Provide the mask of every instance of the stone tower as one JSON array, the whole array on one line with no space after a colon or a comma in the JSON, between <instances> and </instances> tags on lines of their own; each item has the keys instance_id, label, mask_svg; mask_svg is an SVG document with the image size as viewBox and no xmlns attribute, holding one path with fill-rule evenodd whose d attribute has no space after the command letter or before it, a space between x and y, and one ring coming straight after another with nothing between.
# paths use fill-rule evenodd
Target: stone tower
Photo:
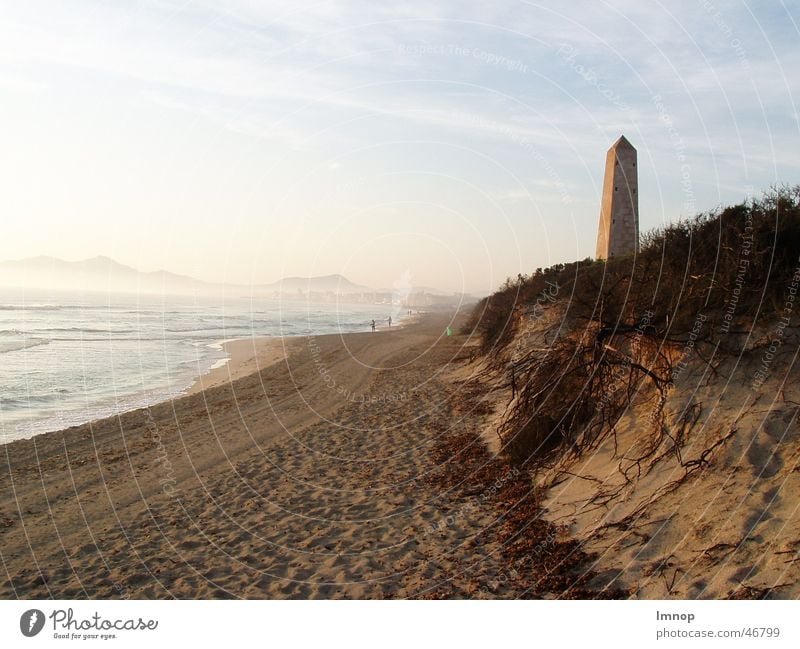
<instances>
[{"instance_id":1,"label":"stone tower","mask_svg":"<svg viewBox=\"0 0 800 649\"><path fill-rule=\"evenodd\" d=\"M636 150L625 137L621 136L607 152L600 218L597 240L596 259L606 259L613 256L622 256L637 253L639 248L638 203L637 154Z\"/></svg>"}]
</instances>

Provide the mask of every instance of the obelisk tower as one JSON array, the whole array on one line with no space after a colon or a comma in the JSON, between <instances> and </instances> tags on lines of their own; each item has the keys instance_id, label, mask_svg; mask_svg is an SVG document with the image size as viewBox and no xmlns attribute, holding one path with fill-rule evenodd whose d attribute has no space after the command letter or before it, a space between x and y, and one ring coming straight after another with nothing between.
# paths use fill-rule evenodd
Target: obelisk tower
<instances>
[{"instance_id":1,"label":"obelisk tower","mask_svg":"<svg viewBox=\"0 0 800 649\"><path fill-rule=\"evenodd\" d=\"M621 136L607 152L601 209L596 252L596 259L606 259L613 256L622 256L637 253L639 248L638 203L637 154L636 150L625 137Z\"/></svg>"}]
</instances>

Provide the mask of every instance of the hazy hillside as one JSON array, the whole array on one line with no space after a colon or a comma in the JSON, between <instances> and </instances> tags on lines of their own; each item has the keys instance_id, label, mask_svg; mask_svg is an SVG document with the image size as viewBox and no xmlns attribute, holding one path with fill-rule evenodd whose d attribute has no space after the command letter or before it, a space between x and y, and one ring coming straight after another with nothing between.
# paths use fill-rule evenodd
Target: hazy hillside
<instances>
[{"instance_id":1,"label":"hazy hillside","mask_svg":"<svg viewBox=\"0 0 800 649\"><path fill-rule=\"evenodd\" d=\"M133 293L144 293L191 294L210 290L212 286L193 278L163 271L142 272L103 256L72 262L45 256L20 260L0 262L0 286L62 290L82 290Z\"/></svg>"},{"instance_id":2,"label":"hazy hillside","mask_svg":"<svg viewBox=\"0 0 800 649\"><path fill-rule=\"evenodd\" d=\"M339 274L313 277L288 277L271 284L259 285L257 289L267 291L275 291L283 293L291 293L299 291L306 292L331 292L337 294L344 294L368 292L375 290L366 286L356 284Z\"/></svg>"},{"instance_id":3,"label":"hazy hillside","mask_svg":"<svg viewBox=\"0 0 800 649\"><path fill-rule=\"evenodd\" d=\"M143 272L104 256L72 262L46 256L20 260L0 262L0 286L60 290L84 290L110 292L184 295L226 293L245 296L256 295L270 295L276 293L295 294L299 291L309 293L355 294L370 291L368 287L357 285L340 275L333 275L306 278L292 277L270 284L248 286L231 284L214 284L186 276L165 271Z\"/></svg>"},{"instance_id":4,"label":"hazy hillside","mask_svg":"<svg viewBox=\"0 0 800 649\"><path fill-rule=\"evenodd\" d=\"M0 262L0 286L22 288L57 290L180 295L224 295L258 298L293 298L334 299L330 296L344 296L355 301L388 301L409 299L416 305L422 307L445 301L449 304L454 294L427 287L409 287L400 292L396 289L377 289L355 283L340 274L310 277L288 277L273 283L248 285L208 283L194 278L165 271L143 272L104 256L72 262L46 256ZM425 300L415 299L421 295L438 298Z\"/></svg>"}]
</instances>

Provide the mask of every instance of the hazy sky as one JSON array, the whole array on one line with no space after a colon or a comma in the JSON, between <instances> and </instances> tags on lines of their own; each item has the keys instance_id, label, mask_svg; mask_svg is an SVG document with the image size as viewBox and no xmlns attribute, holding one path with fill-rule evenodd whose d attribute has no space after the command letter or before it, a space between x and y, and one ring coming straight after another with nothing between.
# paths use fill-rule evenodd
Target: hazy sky
<instances>
[{"instance_id":1,"label":"hazy sky","mask_svg":"<svg viewBox=\"0 0 800 649\"><path fill-rule=\"evenodd\" d=\"M438 1L390 3L247 0L43 1L4 2L0 18L0 188L0 260L46 254L73 260L103 254L147 271L162 268L212 281L269 282L282 276L342 273L358 283L387 287L409 270L415 283L451 289L484 290L496 287L506 276L594 254L605 150L623 132L639 150L641 229L742 199L777 182L800 183L800 10L797 2L647 1L602 2Z\"/></svg>"}]
</instances>

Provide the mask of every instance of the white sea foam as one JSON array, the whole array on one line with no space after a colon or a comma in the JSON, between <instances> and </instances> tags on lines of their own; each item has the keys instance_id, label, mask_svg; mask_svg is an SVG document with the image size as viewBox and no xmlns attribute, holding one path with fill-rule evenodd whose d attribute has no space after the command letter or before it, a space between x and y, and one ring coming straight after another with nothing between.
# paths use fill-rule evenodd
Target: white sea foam
<instances>
[{"instance_id":1,"label":"white sea foam","mask_svg":"<svg viewBox=\"0 0 800 649\"><path fill-rule=\"evenodd\" d=\"M209 371L213 370L218 369L227 365L230 359L229 358L225 358L223 359L219 359L221 360L215 362L209 367Z\"/></svg>"}]
</instances>

